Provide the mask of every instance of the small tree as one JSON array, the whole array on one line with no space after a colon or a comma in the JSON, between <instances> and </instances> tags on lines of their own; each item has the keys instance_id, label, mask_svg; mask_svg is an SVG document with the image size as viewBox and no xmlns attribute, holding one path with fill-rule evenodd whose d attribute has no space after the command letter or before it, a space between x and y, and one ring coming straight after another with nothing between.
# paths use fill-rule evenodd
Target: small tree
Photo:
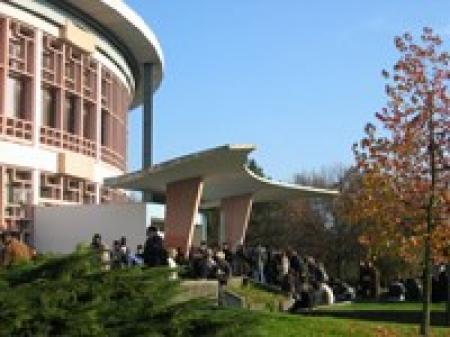
<instances>
[{"instance_id":1,"label":"small tree","mask_svg":"<svg viewBox=\"0 0 450 337\"><path fill-rule=\"evenodd\" d=\"M354 202L357 207L358 219L364 219L367 226L363 240L367 244L376 247L396 248L401 255L408 259L420 259L423 264L424 285L422 335L429 336L432 263L441 263L448 262L448 257L445 252L449 245L450 233L448 193L450 180L450 117L448 84L450 80L449 54L441 49L442 40L429 28L424 28L420 43L416 43L410 34L405 34L401 37L396 37L395 44L401 55L393 68L393 74L383 70L383 75L387 80L386 91L389 103L375 116L384 128L383 136L377 136L375 126L371 124L366 125L366 136L354 147L355 159L363 177L362 188L355 196Z\"/></svg>"}]
</instances>

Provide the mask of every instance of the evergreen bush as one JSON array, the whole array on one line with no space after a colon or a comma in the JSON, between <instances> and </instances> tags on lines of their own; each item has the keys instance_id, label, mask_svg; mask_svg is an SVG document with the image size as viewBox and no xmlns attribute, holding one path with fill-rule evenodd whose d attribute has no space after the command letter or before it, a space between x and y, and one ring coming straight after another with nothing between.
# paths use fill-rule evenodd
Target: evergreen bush
<instances>
[{"instance_id":1,"label":"evergreen bush","mask_svg":"<svg viewBox=\"0 0 450 337\"><path fill-rule=\"evenodd\" d=\"M250 321L240 315L231 315L220 310L201 300L193 300L182 302L173 300L181 292L178 281L169 281L169 270L156 268L152 269L133 268L108 271L102 271L95 255L87 248L80 248L72 254L63 256L44 257L34 263L14 266L0 271L0 336L28 336L32 337L47 336L165 336L169 337L234 336L238 330L240 336L245 336L245 331L250 331Z\"/></svg>"}]
</instances>

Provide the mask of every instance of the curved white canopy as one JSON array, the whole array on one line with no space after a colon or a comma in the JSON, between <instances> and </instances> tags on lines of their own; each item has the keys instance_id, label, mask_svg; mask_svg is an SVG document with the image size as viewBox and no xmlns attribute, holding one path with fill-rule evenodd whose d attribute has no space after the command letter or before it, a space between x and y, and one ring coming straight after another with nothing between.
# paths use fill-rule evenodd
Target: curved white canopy
<instances>
[{"instance_id":1,"label":"curved white canopy","mask_svg":"<svg viewBox=\"0 0 450 337\"><path fill-rule=\"evenodd\" d=\"M302 197L332 197L337 195L338 191L275 181L261 177L250 171L246 165L249 153L256 149L254 145L226 145L191 154L158 164L148 168L121 176L105 179L105 185L110 187L142 191L148 191L161 194L165 193L167 184L174 182L197 177L201 177L204 183L201 207L205 208L218 206L223 198L248 194L253 194L253 202L273 201L291 199Z\"/></svg>"}]
</instances>

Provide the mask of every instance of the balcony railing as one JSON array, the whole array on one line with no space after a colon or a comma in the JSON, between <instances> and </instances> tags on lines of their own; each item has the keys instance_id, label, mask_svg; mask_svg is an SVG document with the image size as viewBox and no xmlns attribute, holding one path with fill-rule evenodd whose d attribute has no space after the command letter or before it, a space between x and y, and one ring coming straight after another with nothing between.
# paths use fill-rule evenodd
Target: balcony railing
<instances>
[{"instance_id":1,"label":"balcony railing","mask_svg":"<svg viewBox=\"0 0 450 337\"><path fill-rule=\"evenodd\" d=\"M14 118L6 116L0 116L0 136L4 135L17 138L28 141L32 141L33 127L33 123L34 122L18 118Z\"/></svg>"},{"instance_id":2,"label":"balcony railing","mask_svg":"<svg viewBox=\"0 0 450 337\"><path fill-rule=\"evenodd\" d=\"M103 146L101 148L101 160L106 162L114 166L119 168L124 171L126 170L125 160L123 156L111 149L107 147Z\"/></svg>"},{"instance_id":3,"label":"balcony railing","mask_svg":"<svg viewBox=\"0 0 450 337\"><path fill-rule=\"evenodd\" d=\"M96 144L94 141L61 130L46 126L41 126L40 138L40 142L47 145L60 148L74 152L81 153L81 154L95 158L97 153L96 148Z\"/></svg>"}]
</instances>

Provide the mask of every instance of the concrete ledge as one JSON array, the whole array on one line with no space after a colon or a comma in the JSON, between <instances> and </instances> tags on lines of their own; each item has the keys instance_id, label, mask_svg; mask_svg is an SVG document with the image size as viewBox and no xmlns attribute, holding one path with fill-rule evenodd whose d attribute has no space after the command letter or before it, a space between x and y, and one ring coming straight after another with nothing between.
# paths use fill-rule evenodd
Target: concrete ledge
<instances>
[{"instance_id":1,"label":"concrete ledge","mask_svg":"<svg viewBox=\"0 0 450 337\"><path fill-rule=\"evenodd\" d=\"M244 298L229 290L224 289L220 292L219 305L220 305L224 307L237 308L245 308L246 306L245 298Z\"/></svg>"},{"instance_id":2,"label":"concrete ledge","mask_svg":"<svg viewBox=\"0 0 450 337\"><path fill-rule=\"evenodd\" d=\"M202 298L217 301L219 296L219 286L217 280L183 280L181 283L181 287L183 291L183 299L187 300L191 299Z\"/></svg>"}]
</instances>

